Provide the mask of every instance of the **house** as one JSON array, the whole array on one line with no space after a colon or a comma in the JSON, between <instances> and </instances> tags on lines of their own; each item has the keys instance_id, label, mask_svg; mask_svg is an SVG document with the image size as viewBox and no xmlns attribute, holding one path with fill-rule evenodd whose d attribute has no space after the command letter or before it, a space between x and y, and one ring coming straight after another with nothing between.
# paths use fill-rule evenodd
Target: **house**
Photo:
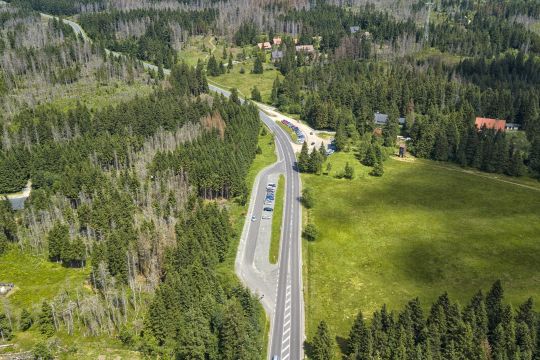
<instances>
[{"instance_id":1,"label":"house","mask_svg":"<svg viewBox=\"0 0 540 360\"><path fill-rule=\"evenodd\" d=\"M351 26L350 29L350 33L353 34L358 33L356 32L360 31L360 26Z\"/></svg>"},{"instance_id":2,"label":"house","mask_svg":"<svg viewBox=\"0 0 540 360\"><path fill-rule=\"evenodd\" d=\"M258 49L271 50L272 48L272 44L271 46L270 42L266 42L262 43L258 43L257 46L260 48Z\"/></svg>"},{"instance_id":3,"label":"house","mask_svg":"<svg viewBox=\"0 0 540 360\"><path fill-rule=\"evenodd\" d=\"M377 112L374 115L374 123L377 125L384 125L387 123L388 119L388 115ZM406 121L407 120L403 117L399 117L398 120L399 125L404 125Z\"/></svg>"},{"instance_id":4,"label":"house","mask_svg":"<svg viewBox=\"0 0 540 360\"><path fill-rule=\"evenodd\" d=\"M273 43L274 45L278 45L278 46L282 44L282 40L281 37L274 37L273 39Z\"/></svg>"},{"instance_id":5,"label":"house","mask_svg":"<svg viewBox=\"0 0 540 360\"><path fill-rule=\"evenodd\" d=\"M312 45L298 45L295 47L297 52L306 52L311 53L315 52L314 46Z\"/></svg>"},{"instance_id":6,"label":"house","mask_svg":"<svg viewBox=\"0 0 540 360\"><path fill-rule=\"evenodd\" d=\"M374 115L374 123L377 125L383 125L387 123L388 119L388 115L377 112Z\"/></svg>"},{"instance_id":7,"label":"house","mask_svg":"<svg viewBox=\"0 0 540 360\"><path fill-rule=\"evenodd\" d=\"M515 131L520 130L521 127L520 124L514 123L506 123L505 128L505 130Z\"/></svg>"},{"instance_id":8,"label":"house","mask_svg":"<svg viewBox=\"0 0 540 360\"><path fill-rule=\"evenodd\" d=\"M277 50L275 50L271 52L271 57L272 61L276 61L282 59L284 55L283 51Z\"/></svg>"},{"instance_id":9,"label":"house","mask_svg":"<svg viewBox=\"0 0 540 360\"><path fill-rule=\"evenodd\" d=\"M476 117L475 121L475 125L477 129L481 129L485 126L486 128L498 130L503 131L505 131L506 124L506 120L501 120L488 118Z\"/></svg>"}]
</instances>

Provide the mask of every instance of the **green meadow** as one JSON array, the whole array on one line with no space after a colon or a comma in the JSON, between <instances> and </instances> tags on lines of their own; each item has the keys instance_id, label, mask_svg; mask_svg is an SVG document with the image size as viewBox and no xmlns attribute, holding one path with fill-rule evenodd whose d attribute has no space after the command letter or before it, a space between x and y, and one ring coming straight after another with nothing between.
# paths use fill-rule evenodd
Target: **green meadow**
<instances>
[{"instance_id":1,"label":"green meadow","mask_svg":"<svg viewBox=\"0 0 540 360\"><path fill-rule=\"evenodd\" d=\"M537 180L508 178L501 175L482 174L437 162L418 160L408 162L390 159L385 162L385 175L380 178L368 176L370 168L362 166L350 153L338 153L328 157L333 167L329 175L302 175L303 186L312 189L316 197L315 206L309 210L309 217L319 229L320 235L316 242L303 242L304 278L308 339L312 337L320 320L326 319L334 336L347 337L354 317L360 309L368 317L385 303L392 310L399 311L407 301L418 296L426 308L440 294L446 291L463 306L478 289L486 291L496 279L502 280L507 300L516 307L531 296L540 302L540 184ZM347 161L355 168L355 180L338 179L333 176L342 171Z\"/></svg>"}]
</instances>

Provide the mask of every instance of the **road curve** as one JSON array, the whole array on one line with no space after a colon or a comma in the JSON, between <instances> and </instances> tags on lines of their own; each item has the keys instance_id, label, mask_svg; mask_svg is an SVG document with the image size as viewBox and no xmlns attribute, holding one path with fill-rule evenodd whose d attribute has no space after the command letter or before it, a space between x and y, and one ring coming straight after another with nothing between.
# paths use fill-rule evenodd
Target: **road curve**
<instances>
[{"instance_id":1,"label":"road curve","mask_svg":"<svg viewBox=\"0 0 540 360\"><path fill-rule=\"evenodd\" d=\"M272 360L276 355L281 360L298 360L303 359L304 329L304 308L302 274L301 227L301 208L300 204L301 184L294 150L288 134L259 107L259 117L274 134L278 155L278 162L272 166L285 174L285 193L284 210L278 267L277 283L273 284L269 281L261 281L253 267L254 248L257 244L258 229L260 222L249 223L254 210L262 207L262 198L259 194L263 194L267 183L259 181L266 168L257 177L250 201L250 209L246 216L246 223L240 244L235 267L236 274L254 294L262 294L270 292L268 286L277 286L276 299L261 299L264 307L270 317L271 322L270 331L269 356ZM72 27L75 33L82 36L85 41L91 41L80 25L71 20L63 19L63 22ZM230 93L225 89L209 84L209 89L228 97ZM146 62L142 62L145 69L158 70L157 66ZM58 18L41 12L41 16L47 19ZM107 53L116 56L122 56L122 54L106 49ZM166 75L170 74L170 69L163 69Z\"/></svg>"}]
</instances>

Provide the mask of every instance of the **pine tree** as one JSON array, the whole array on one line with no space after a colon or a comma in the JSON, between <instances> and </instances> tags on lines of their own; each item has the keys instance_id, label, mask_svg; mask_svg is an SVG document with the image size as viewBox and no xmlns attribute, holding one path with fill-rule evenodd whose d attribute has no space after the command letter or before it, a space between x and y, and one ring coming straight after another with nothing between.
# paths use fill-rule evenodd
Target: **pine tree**
<instances>
[{"instance_id":1,"label":"pine tree","mask_svg":"<svg viewBox=\"0 0 540 360\"><path fill-rule=\"evenodd\" d=\"M280 81L278 76L277 75L273 83L271 95L271 101L273 105L277 105L279 102L279 97Z\"/></svg>"},{"instance_id":2,"label":"pine tree","mask_svg":"<svg viewBox=\"0 0 540 360\"><path fill-rule=\"evenodd\" d=\"M380 177L383 176L384 172L384 168L383 163L382 161L377 160L373 168L370 172L369 174L372 176Z\"/></svg>"},{"instance_id":3,"label":"pine tree","mask_svg":"<svg viewBox=\"0 0 540 360\"><path fill-rule=\"evenodd\" d=\"M253 68L252 73L257 74L262 74L263 72L263 65L260 56L255 56L254 64Z\"/></svg>"},{"instance_id":4,"label":"pine tree","mask_svg":"<svg viewBox=\"0 0 540 360\"><path fill-rule=\"evenodd\" d=\"M69 231L68 227L69 226L56 222L47 235L48 245L49 261L61 261L64 253L69 245Z\"/></svg>"},{"instance_id":5,"label":"pine tree","mask_svg":"<svg viewBox=\"0 0 540 360\"><path fill-rule=\"evenodd\" d=\"M258 86L254 86L252 89L251 94L251 99L258 102L262 102L262 100L260 92L257 87Z\"/></svg>"},{"instance_id":6,"label":"pine tree","mask_svg":"<svg viewBox=\"0 0 540 360\"><path fill-rule=\"evenodd\" d=\"M334 358L333 353L333 340L331 336L326 322L321 321L318 326L316 335L314 337L312 342L313 348L313 353L311 358L315 360L331 360Z\"/></svg>"},{"instance_id":7,"label":"pine tree","mask_svg":"<svg viewBox=\"0 0 540 360\"><path fill-rule=\"evenodd\" d=\"M231 94L229 98L229 101L238 105L242 104L241 103L239 96L238 89L234 88L231 90Z\"/></svg>"},{"instance_id":8,"label":"pine tree","mask_svg":"<svg viewBox=\"0 0 540 360\"><path fill-rule=\"evenodd\" d=\"M52 307L45 300L42 304L42 308L38 320L38 322L40 333L50 338L56 331L54 322L53 311Z\"/></svg>"},{"instance_id":9,"label":"pine tree","mask_svg":"<svg viewBox=\"0 0 540 360\"><path fill-rule=\"evenodd\" d=\"M363 316L361 312L359 312L354 322L350 332L349 337L347 344L347 353L350 359L361 360L365 360L370 359L372 348L371 339L371 335L369 330L364 322Z\"/></svg>"},{"instance_id":10,"label":"pine tree","mask_svg":"<svg viewBox=\"0 0 540 360\"><path fill-rule=\"evenodd\" d=\"M33 323L33 319L31 314L28 310L24 308L21 312L19 324L21 330L24 331L28 330L32 325Z\"/></svg>"},{"instance_id":11,"label":"pine tree","mask_svg":"<svg viewBox=\"0 0 540 360\"><path fill-rule=\"evenodd\" d=\"M297 165L300 172L308 172L310 168L309 166L310 164L310 160L308 147L307 142L302 143L302 148L300 153L298 159Z\"/></svg>"},{"instance_id":12,"label":"pine tree","mask_svg":"<svg viewBox=\"0 0 540 360\"><path fill-rule=\"evenodd\" d=\"M347 179L352 180L354 177L354 168L348 163L350 162L346 162L344 169L344 177Z\"/></svg>"},{"instance_id":13,"label":"pine tree","mask_svg":"<svg viewBox=\"0 0 540 360\"><path fill-rule=\"evenodd\" d=\"M12 339L13 335L13 330L11 326L11 324L6 314L2 313L0 315L0 339L3 341L8 341Z\"/></svg>"},{"instance_id":14,"label":"pine tree","mask_svg":"<svg viewBox=\"0 0 540 360\"><path fill-rule=\"evenodd\" d=\"M490 336L490 344L493 337L496 327L501 323L503 310L503 300L504 292L500 280L497 280L492 286L490 290L485 299L487 316L488 320L488 333Z\"/></svg>"},{"instance_id":15,"label":"pine tree","mask_svg":"<svg viewBox=\"0 0 540 360\"><path fill-rule=\"evenodd\" d=\"M229 52L228 62L227 67L228 70L232 70L233 68L233 56L231 52Z\"/></svg>"},{"instance_id":16,"label":"pine tree","mask_svg":"<svg viewBox=\"0 0 540 360\"><path fill-rule=\"evenodd\" d=\"M324 161L327 157L326 148L325 149L324 143L321 142L321 144L319 148L319 152L323 159Z\"/></svg>"},{"instance_id":17,"label":"pine tree","mask_svg":"<svg viewBox=\"0 0 540 360\"><path fill-rule=\"evenodd\" d=\"M313 150L310 155L309 160L309 172L316 174L321 174L322 172L322 166L324 161L324 157L318 151L314 150Z\"/></svg>"}]
</instances>

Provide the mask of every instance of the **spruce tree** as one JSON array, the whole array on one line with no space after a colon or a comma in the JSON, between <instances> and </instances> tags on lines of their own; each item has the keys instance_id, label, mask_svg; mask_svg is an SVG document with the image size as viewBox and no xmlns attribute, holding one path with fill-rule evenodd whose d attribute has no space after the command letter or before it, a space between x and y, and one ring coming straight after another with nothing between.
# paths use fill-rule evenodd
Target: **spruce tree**
<instances>
[{"instance_id":1,"label":"spruce tree","mask_svg":"<svg viewBox=\"0 0 540 360\"><path fill-rule=\"evenodd\" d=\"M52 307L45 300L42 304L42 308L38 320L38 322L40 333L50 338L55 332L55 327Z\"/></svg>"},{"instance_id":2,"label":"spruce tree","mask_svg":"<svg viewBox=\"0 0 540 360\"><path fill-rule=\"evenodd\" d=\"M228 70L232 70L233 68L233 56L231 52L229 54L227 68Z\"/></svg>"},{"instance_id":3,"label":"spruce tree","mask_svg":"<svg viewBox=\"0 0 540 360\"><path fill-rule=\"evenodd\" d=\"M354 178L355 174L354 169L349 163L350 162L346 162L344 169L344 177L347 179L351 180Z\"/></svg>"},{"instance_id":4,"label":"spruce tree","mask_svg":"<svg viewBox=\"0 0 540 360\"><path fill-rule=\"evenodd\" d=\"M503 310L503 302L504 292L500 280L497 280L492 286L490 290L485 299L487 316L488 320L488 334L490 334L490 340L492 340L496 327L501 323Z\"/></svg>"},{"instance_id":5,"label":"spruce tree","mask_svg":"<svg viewBox=\"0 0 540 360\"><path fill-rule=\"evenodd\" d=\"M61 261L63 257L63 254L67 249L69 245L69 231L68 226L58 222L53 225L47 236L48 248L48 256L50 261Z\"/></svg>"},{"instance_id":6,"label":"spruce tree","mask_svg":"<svg viewBox=\"0 0 540 360\"><path fill-rule=\"evenodd\" d=\"M372 176L380 177L383 176L384 172L384 168L383 163L382 161L377 160L373 168L370 172L369 174Z\"/></svg>"},{"instance_id":7,"label":"spruce tree","mask_svg":"<svg viewBox=\"0 0 540 360\"><path fill-rule=\"evenodd\" d=\"M317 360L331 360L334 358L333 353L333 346L334 342L330 333L327 325L325 321L321 321L318 326L316 335L314 337L312 342L313 350L312 359Z\"/></svg>"},{"instance_id":8,"label":"spruce tree","mask_svg":"<svg viewBox=\"0 0 540 360\"><path fill-rule=\"evenodd\" d=\"M251 99L258 102L262 102L262 100L260 92L257 87L258 86L254 86L251 91Z\"/></svg>"},{"instance_id":9,"label":"spruce tree","mask_svg":"<svg viewBox=\"0 0 540 360\"><path fill-rule=\"evenodd\" d=\"M302 143L302 148L300 153L298 159L297 165L300 172L307 172L309 171L309 167L310 161L309 152L307 142Z\"/></svg>"},{"instance_id":10,"label":"spruce tree","mask_svg":"<svg viewBox=\"0 0 540 360\"><path fill-rule=\"evenodd\" d=\"M0 339L3 341L9 341L12 339L13 335L13 330L11 326L11 324L6 314L2 313L0 315Z\"/></svg>"},{"instance_id":11,"label":"spruce tree","mask_svg":"<svg viewBox=\"0 0 540 360\"><path fill-rule=\"evenodd\" d=\"M351 329L347 343L347 354L351 360L352 359L365 360L370 359L372 349L371 336L370 332L365 323L361 312L359 312L355 320Z\"/></svg>"},{"instance_id":12,"label":"spruce tree","mask_svg":"<svg viewBox=\"0 0 540 360\"><path fill-rule=\"evenodd\" d=\"M280 83L279 76L276 76L276 77L273 83L271 95L271 101L273 105L278 105L279 101L279 95Z\"/></svg>"},{"instance_id":13,"label":"spruce tree","mask_svg":"<svg viewBox=\"0 0 540 360\"><path fill-rule=\"evenodd\" d=\"M30 312L25 308L21 311L21 312L19 324L21 330L24 331L28 330L31 327L33 323L33 318Z\"/></svg>"},{"instance_id":14,"label":"spruce tree","mask_svg":"<svg viewBox=\"0 0 540 360\"><path fill-rule=\"evenodd\" d=\"M252 73L257 74L262 74L263 72L263 65L260 56L255 56L254 65L252 71Z\"/></svg>"}]
</instances>

